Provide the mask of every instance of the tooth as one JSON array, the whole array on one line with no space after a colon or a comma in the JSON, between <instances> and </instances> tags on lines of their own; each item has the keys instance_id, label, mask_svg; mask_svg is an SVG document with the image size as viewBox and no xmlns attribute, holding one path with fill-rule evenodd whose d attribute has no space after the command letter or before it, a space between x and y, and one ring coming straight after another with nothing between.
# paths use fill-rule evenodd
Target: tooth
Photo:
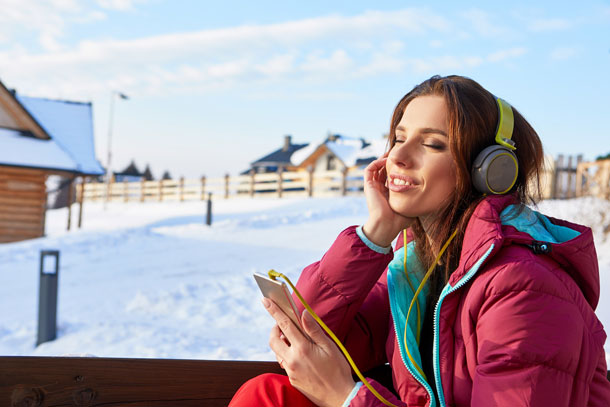
<instances>
[{"instance_id":1,"label":"tooth","mask_svg":"<svg viewBox=\"0 0 610 407\"><path fill-rule=\"evenodd\" d=\"M401 187L402 186L406 184L405 180L402 180L401 178L400 183Z\"/></svg>"}]
</instances>

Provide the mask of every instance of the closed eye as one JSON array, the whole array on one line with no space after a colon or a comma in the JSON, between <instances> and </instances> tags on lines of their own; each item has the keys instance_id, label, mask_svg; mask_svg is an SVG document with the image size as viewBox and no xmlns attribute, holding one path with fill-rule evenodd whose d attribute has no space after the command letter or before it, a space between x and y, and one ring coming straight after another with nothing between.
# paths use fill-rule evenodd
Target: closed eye
<instances>
[{"instance_id":1,"label":"closed eye","mask_svg":"<svg viewBox=\"0 0 610 407\"><path fill-rule=\"evenodd\" d=\"M424 146L430 148L437 150L444 150L446 146L438 144L425 143Z\"/></svg>"}]
</instances>

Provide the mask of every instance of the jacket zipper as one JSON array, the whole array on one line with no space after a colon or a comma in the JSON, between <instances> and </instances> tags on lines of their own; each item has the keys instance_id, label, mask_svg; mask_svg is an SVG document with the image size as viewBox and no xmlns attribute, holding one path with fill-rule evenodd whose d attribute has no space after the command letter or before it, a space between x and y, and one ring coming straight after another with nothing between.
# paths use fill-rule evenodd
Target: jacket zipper
<instances>
[{"instance_id":1,"label":"jacket zipper","mask_svg":"<svg viewBox=\"0 0 610 407\"><path fill-rule=\"evenodd\" d=\"M477 272L481 265L490 254L494 247L493 243L485 253L467 273L464 277L457 282L455 286L451 287L451 285L447 284L441 293L440 297L435 306L433 324L433 336L434 340L433 345L433 364L436 388L438 393L439 403L440 407L445 407L446 405L441 381L440 372L439 338L440 334L439 323L441 305L445 297L464 286Z\"/></svg>"},{"instance_id":2,"label":"jacket zipper","mask_svg":"<svg viewBox=\"0 0 610 407\"><path fill-rule=\"evenodd\" d=\"M433 394L433 392L429 384L424 380L420 379L418 375L413 371L407 362L405 358L404 352L400 345L400 340L398 337L399 333L397 324L396 323L397 319L395 315L394 316L394 311L392 307L391 308L393 323L397 340L399 345L399 351L403 364L414 379L419 383L425 388L429 395L430 401L430 407L436 407L436 400ZM406 346L406 344L403 345Z\"/></svg>"}]
</instances>

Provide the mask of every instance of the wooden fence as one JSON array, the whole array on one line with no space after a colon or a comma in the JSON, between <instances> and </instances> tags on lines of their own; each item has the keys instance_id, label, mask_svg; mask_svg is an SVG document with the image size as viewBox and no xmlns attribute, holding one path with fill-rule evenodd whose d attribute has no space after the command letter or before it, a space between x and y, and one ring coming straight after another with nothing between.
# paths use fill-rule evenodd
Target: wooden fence
<instances>
[{"instance_id":1,"label":"wooden fence","mask_svg":"<svg viewBox=\"0 0 610 407\"><path fill-rule=\"evenodd\" d=\"M150 181L101 183L89 182L79 184L77 200L92 202L110 201L129 202L168 201L188 201L208 199L210 193L214 199L266 197L325 196L343 196L363 193L364 170L350 170L348 171L326 171L322 172L302 171L241 175L210 178ZM610 160L583 162L582 155L570 156L559 155L555 160L547 158L542 176L542 199L564 199L590 195L610 200Z\"/></svg>"},{"instance_id":2,"label":"wooden fence","mask_svg":"<svg viewBox=\"0 0 610 407\"><path fill-rule=\"evenodd\" d=\"M610 199L610 159L607 159L593 162L581 163L577 167L576 176L577 182L575 187L576 191L576 196L581 196L590 195L605 199Z\"/></svg>"},{"instance_id":3,"label":"wooden fence","mask_svg":"<svg viewBox=\"0 0 610 407\"><path fill-rule=\"evenodd\" d=\"M79 184L79 199L91 202L100 201L144 202L149 201L182 201L203 200L208 198L210 193L214 198L259 197L324 196L341 196L362 193L364 170L353 170L351 171L332 171L316 172L306 171L284 172L261 174L252 173L248 175L234 176L226 175L220 178L209 178L150 181L99 183L89 183Z\"/></svg>"}]
</instances>

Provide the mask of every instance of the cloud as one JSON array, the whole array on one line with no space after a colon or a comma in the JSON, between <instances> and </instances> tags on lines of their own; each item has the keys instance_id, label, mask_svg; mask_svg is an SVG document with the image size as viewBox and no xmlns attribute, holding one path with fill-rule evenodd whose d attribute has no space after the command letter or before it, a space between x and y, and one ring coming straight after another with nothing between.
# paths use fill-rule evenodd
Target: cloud
<instances>
[{"instance_id":1,"label":"cloud","mask_svg":"<svg viewBox=\"0 0 610 407\"><path fill-rule=\"evenodd\" d=\"M538 19L531 22L528 27L530 31L538 32L547 31L556 31L565 30L571 28L574 24L573 22L566 19L556 18L551 19Z\"/></svg>"},{"instance_id":2,"label":"cloud","mask_svg":"<svg viewBox=\"0 0 610 407\"><path fill-rule=\"evenodd\" d=\"M134 9L135 4L140 3L146 3L147 0L97 0L97 4L104 9L125 11Z\"/></svg>"},{"instance_id":3,"label":"cloud","mask_svg":"<svg viewBox=\"0 0 610 407\"><path fill-rule=\"evenodd\" d=\"M323 74L329 75L340 74L349 70L354 66L354 62L345 50L339 49L334 51L331 55L326 56L320 55L319 51L306 56L305 61L301 64L300 69L305 72L316 75Z\"/></svg>"},{"instance_id":4,"label":"cloud","mask_svg":"<svg viewBox=\"0 0 610 407\"><path fill-rule=\"evenodd\" d=\"M553 60L565 60L570 59L578 55L578 49L573 47L560 47L553 49L550 54L550 58Z\"/></svg>"},{"instance_id":5,"label":"cloud","mask_svg":"<svg viewBox=\"0 0 610 407\"><path fill-rule=\"evenodd\" d=\"M445 56L428 58L416 58L407 62L417 73L440 73L450 71L456 71L468 68L473 68L478 66L485 62L483 58L475 56L459 57L448 55Z\"/></svg>"},{"instance_id":6,"label":"cloud","mask_svg":"<svg viewBox=\"0 0 610 407\"><path fill-rule=\"evenodd\" d=\"M49 15L46 29L41 29L39 42L45 47L38 51L19 46L7 47L0 51L0 72L4 81L13 80L37 91L42 87L34 78L43 78L46 83L55 82L59 94L79 88L72 85L80 81L82 93L90 95L109 85L126 84L141 88L149 87L156 88L190 80L213 86L212 81L221 79L227 83L229 79L276 78L298 74L312 78L333 77L348 72L358 75L371 75L394 70L402 65L400 55L404 50L403 41L387 38L405 38L422 35L428 31L439 32L447 31L451 25L442 17L421 9L411 9L388 12L371 11L353 16L334 15L263 25L250 25L189 32L164 34L126 40L113 39L93 40L86 39L72 46L66 46L60 42L67 19L65 13L77 13L79 18L102 19L106 15L98 11L81 9L78 2L69 1L50 7L34 7L34 2L24 0L21 7L13 10L15 20L24 20L30 11L36 11L42 22L44 13ZM135 2L105 2L104 6L127 7ZM328 38L333 38L334 49L328 49Z\"/></svg>"},{"instance_id":7,"label":"cloud","mask_svg":"<svg viewBox=\"0 0 610 407\"><path fill-rule=\"evenodd\" d=\"M331 15L270 24L250 24L232 27L163 34L131 39L86 39L70 46L60 43L62 32L44 31L46 38L39 40L46 45L42 51L22 46L0 48L0 77L7 85L18 87L20 92L43 96L91 100L107 93L110 88L134 94L193 93L259 83L298 83L304 81L328 82L404 72L410 70L418 73L461 70L520 56L526 51L522 48L513 48L488 55L451 55L452 49L445 44L448 38L456 45L471 33L487 32L490 36L505 33L505 29L494 25L492 16L478 10L468 12L468 18L478 21L476 27L454 25L444 17L423 9L412 8L385 12L369 11L353 16ZM92 9L79 9L79 18L102 19L106 14ZM60 6L75 11L81 3L67 1ZM135 1L112 2L115 7L134 6ZM429 38L436 38L431 44L440 48L420 46L431 43Z\"/></svg>"},{"instance_id":8,"label":"cloud","mask_svg":"<svg viewBox=\"0 0 610 407\"><path fill-rule=\"evenodd\" d=\"M514 48L503 50L492 53L487 56L487 60L491 62L497 62L522 56L527 52L528 49L521 47Z\"/></svg>"},{"instance_id":9,"label":"cloud","mask_svg":"<svg viewBox=\"0 0 610 407\"><path fill-rule=\"evenodd\" d=\"M461 13L461 17L465 19L476 33L484 37L501 37L512 36L512 31L507 27L496 21L499 20L489 13L479 9L471 9Z\"/></svg>"}]
</instances>

